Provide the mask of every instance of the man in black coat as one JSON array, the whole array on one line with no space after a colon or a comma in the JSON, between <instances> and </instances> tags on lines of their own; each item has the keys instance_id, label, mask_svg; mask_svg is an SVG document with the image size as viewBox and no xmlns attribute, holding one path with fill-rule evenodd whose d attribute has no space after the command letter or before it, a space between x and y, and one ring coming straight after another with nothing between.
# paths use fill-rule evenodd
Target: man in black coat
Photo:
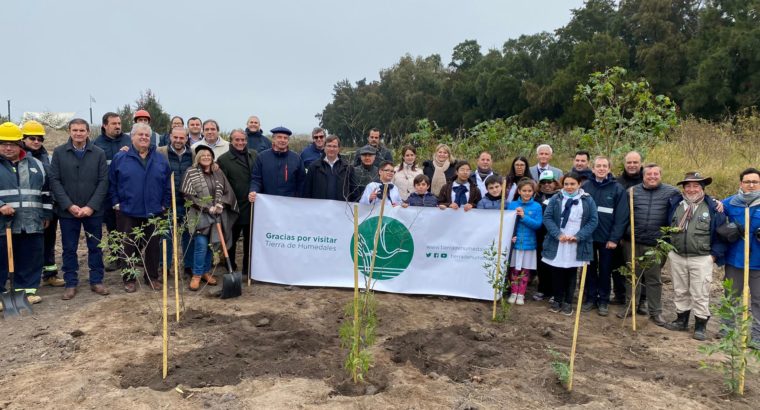
<instances>
[{"instance_id":1,"label":"man in black coat","mask_svg":"<svg viewBox=\"0 0 760 410\"><path fill-rule=\"evenodd\" d=\"M325 156L320 160L312 162L308 169L304 185L303 197L317 199L329 199L341 201L350 201L355 200L352 174L353 168L348 164L344 158L339 155L340 149L340 141L338 137L334 135L330 135L326 138L324 148Z\"/></svg>"},{"instance_id":2,"label":"man in black coat","mask_svg":"<svg viewBox=\"0 0 760 410\"><path fill-rule=\"evenodd\" d=\"M70 121L68 127L70 135L69 141L55 149L50 168L50 187L56 203L55 212L60 219L61 239L63 250L63 267L65 288L62 299L69 300L76 296L78 281L78 268L77 251L81 230L85 230L88 253L89 280L91 291L106 296L109 292L103 284L104 270L102 251L98 246L101 240L104 208L108 206L105 202L108 186L108 167L105 153L88 139L90 125L84 120L78 118Z\"/></svg>"}]
</instances>

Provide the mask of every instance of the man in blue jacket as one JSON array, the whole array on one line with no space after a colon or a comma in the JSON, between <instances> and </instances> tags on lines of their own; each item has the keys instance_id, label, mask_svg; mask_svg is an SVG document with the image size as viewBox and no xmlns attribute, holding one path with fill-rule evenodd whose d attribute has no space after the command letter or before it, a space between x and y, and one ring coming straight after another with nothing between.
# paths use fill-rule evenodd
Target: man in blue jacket
<instances>
[{"instance_id":1,"label":"man in blue jacket","mask_svg":"<svg viewBox=\"0 0 760 410\"><path fill-rule=\"evenodd\" d=\"M260 119L256 116L250 116L248 119L246 128L247 144L248 149L252 149L259 153L272 148L272 142L262 133Z\"/></svg>"},{"instance_id":2,"label":"man in blue jacket","mask_svg":"<svg viewBox=\"0 0 760 410\"><path fill-rule=\"evenodd\" d=\"M300 153L305 169L308 169L312 162L320 160L325 154L325 142L326 134L323 128L317 127L313 129L312 134L313 143L309 145Z\"/></svg>"},{"instance_id":3,"label":"man in blue jacket","mask_svg":"<svg viewBox=\"0 0 760 410\"><path fill-rule=\"evenodd\" d=\"M668 219L671 227L677 228L677 232L672 233L671 242L675 249L668 254L671 270L677 318L665 326L668 330L679 331L688 331L689 315L694 312L695 322L693 338L702 341L706 340L706 327L710 316L709 303L714 263L723 266L726 245L718 239L717 228L725 223L725 216L716 210L716 206L713 200L705 194L704 188L712 182L712 177L702 177L698 172L689 172L682 181L677 183L683 187L683 197L671 199Z\"/></svg>"},{"instance_id":4,"label":"man in blue jacket","mask_svg":"<svg viewBox=\"0 0 760 410\"><path fill-rule=\"evenodd\" d=\"M289 138L293 133L285 127L278 127L271 130L273 136L272 149L263 151L258 155L251 174L249 201L255 203L256 193L294 197L299 197L303 189L305 174L303 163L299 155L289 149Z\"/></svg>"},{"instance_id":5,"label":"man in blue jacket","mask_svg":"<svg viewBox=\"0 0 760 410\"><path fill-rule=\"evenodd\" d=\"M151 127L144 123L136 123L131 132L132 146L126 151L121 151L115 155L109 169L109 196L111 205L118 213L117 218L119 232L130 233L135 228L142 228L145 238L142 242L145 268L144 279L154 290L161 290L158 274L159 258L159 244L160 236L153 234L155 226L148 222L149 218L160 216L171 206L170 167L166 158L156 152L156 147L150 145ZM136 291L136 278L123 276L125 291L131 293ZM137 253L132 245L127 245L124 252L128 255Z\"/></svg>"},{"instance_id":6,"label":"man in blue jacket","mask_svg":"<svg viewBox=\"0 0 760 410\"><path fill-rule=\"evenodd\" d=\"M750 235L749 276L749 284L751 299L751 309L753 314L751 347L756 349L760 348L760 170L753 168L749 168L740 173L740 185L738 193L724 200L725 212L730 222L737 224L741 229L741 239L729 245L726 255L725 278L733 280L733 290L736 296L741 297L743 291L744 265L744 246L745 209L749 208L750 221L749 226Z\"/></svg>"},{"instance_id":7,"label":"man in blue jacket","mask_svg":"<svg viewBox=\"0 0 760 410\"><path fill-rule=\"evenodd\" d=\"M583 183L583 190L591 196L597 206L598 218L598 225L593 234L593 244L594 258L589 265L587 289L585 302L582 307L582 311L589 311L598 306L598 315L607 316L610 299L612 269L618 268L614 263L615 251L624 233L629 214L624 188L615 181L614 176L610 173L611 165L610 160L603 156L596 156L593 165L593 177Z\"/></svg>"}]
</instances>

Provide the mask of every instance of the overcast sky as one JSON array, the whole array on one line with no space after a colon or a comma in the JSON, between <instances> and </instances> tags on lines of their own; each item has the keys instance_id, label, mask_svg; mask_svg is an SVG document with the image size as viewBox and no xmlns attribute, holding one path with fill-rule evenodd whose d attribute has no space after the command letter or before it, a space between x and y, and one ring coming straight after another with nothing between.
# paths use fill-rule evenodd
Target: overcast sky
<instances>
[{"instance_id":1,"label":"overcast sky","mask_svg":"<svg viewBox=\"0 0 760 410\"><path fill-rule=\"evenodd\" d=\"M501 47L507 39L559 28L570 20L570 9L582 7L582 0L484 1L420 0L349 1L343 0L256 2L252 1L198 0L173 1L147 0L114 1L8 0L3 1L0 35L5 51L0 70L0 112L5 113L6 100L10 99L13 120L18 120L25 111L76 112L76 116L88 118L89 94L97 100L93 105L95 124L103 113L132 102L146 89L154 90L168 114L217 119L224 130L243 126L249 114L260 115L265 131L282 124L302 134L319 124L316 115L331 101L333 85L341 80L377 80L381 69L390 67L405 54L427 56L437 52L448 65L453 47L466 39L476 39L484 50Z\"/></svg>"}]
</instances>

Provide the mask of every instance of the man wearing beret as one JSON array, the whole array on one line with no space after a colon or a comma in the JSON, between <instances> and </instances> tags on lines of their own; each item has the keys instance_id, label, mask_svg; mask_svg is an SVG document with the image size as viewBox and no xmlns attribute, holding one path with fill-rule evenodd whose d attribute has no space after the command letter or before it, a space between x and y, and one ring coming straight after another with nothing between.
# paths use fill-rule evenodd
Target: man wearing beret
<instances>
[{"instance_id":1,"label":"man wearing beret","mask_svg":"<svg viewBox=\"0 0 760 410\"><path fill-rule=\"evenodd\" d=\"M677 318L665 326L668 330L679 331L687 331L689 327L689 315L693 311L695 319L693 338L702 341L706 339L706 326L710 317L709 296L712 281L713 263L723 266L726 246L717 236L717 228L725 222L725 216L716 210L715 202L705 194L704 188L712 182L712 178L704 177L697 172L690 172L677 184L682 186L683 196L671 198L668 219L670 226L678 230L671 235L671 242L675 249L667 254L670 262Z\"/></svg>"},{"instance_id":2,"label":"man wearing beret","mask_svg":"<svg viewBox=\"0 0 760 410\"><path fill-rule=\"evenodd\" d=\"M290 130L284 127L278 127L271 130L272 136L272 148L262 151L257 157L251 173L249 198L249 202L255 202L257 193L294 197L300 197L305 179L305 170L300 156L289 149L289 139L292 134Z\"/></svg>"}]
</instances>

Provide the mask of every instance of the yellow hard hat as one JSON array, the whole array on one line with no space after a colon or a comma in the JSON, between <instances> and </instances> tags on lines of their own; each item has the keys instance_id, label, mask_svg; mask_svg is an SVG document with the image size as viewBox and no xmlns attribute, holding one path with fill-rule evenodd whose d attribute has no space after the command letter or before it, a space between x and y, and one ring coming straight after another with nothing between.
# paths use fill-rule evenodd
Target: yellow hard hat
<instances>
[{"instance_id":1,"label":"yellow hard hat","mask_svg":"<svg viewBox=\"0 0 760 410\"><path fill-rule=\"evenodd\" d=\"M22 134L24 135L45 136L45 129L43 125L38 122L33 120L29 120L24 123L21 128Z\"/></svg>"},{"instance_id":2,"label":"yellow hard hat","mask_svg":"<svg viewBox=\"0 0 760 410\"><path fill-rule=\"evenodd\" d=\"M22 138L22 133L20 128L15 124L11 122L6 122L0 125L0 141L20 141Z\"/></svg>"}]
</instances>

